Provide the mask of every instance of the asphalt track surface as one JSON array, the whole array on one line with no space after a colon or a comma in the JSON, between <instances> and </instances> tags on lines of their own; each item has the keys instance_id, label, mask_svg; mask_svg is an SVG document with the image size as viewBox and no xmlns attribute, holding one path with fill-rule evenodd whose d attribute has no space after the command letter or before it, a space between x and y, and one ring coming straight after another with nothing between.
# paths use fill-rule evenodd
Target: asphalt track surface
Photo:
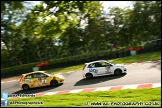
<instances>
[{"instance_id":1,"label":"asphalt track surface","mask_svg":"<svg viewBox=\"0 0 162 108\"><path fill-rule=\"evenodd\" d=\"M17 81L2 83L1 84L1 93L3 92L7 92L10 94L20 94L24 93L27 94L31 94L47 92L52 92L66 90L80 89L89 88L102 87L109 86L126 85L146 83L157 83L161 82L161 61L154 61L156 62L151 62L137 63L126 65L127 69L127 74L122 75L118 76L113 76L115 75L108 76L98 77L91 79L83 79L82 73L81 71L68 73L64 74L65 80L64 84L61 85L57 87L44 87L31 89L27 91L24 91L19 88L19 82Z\"/></svg>"}]
</instances>

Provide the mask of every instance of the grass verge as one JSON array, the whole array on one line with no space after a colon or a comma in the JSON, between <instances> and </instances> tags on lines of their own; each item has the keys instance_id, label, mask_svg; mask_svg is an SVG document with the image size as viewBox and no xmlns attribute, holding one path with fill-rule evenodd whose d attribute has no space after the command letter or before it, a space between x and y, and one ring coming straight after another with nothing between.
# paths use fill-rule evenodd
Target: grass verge
<instances>
[{"instance_id":1,"label":"grass verge","mask_svg":"<svg viewBox=\"0 0 162 108\"><path fill-rule=\"evenodd\" d=\"M10 102L16 101L19 102L42 102L44 103L40 105L30 105L30 107L53 107L93 107L91 106L97 107L95 106L104 107L133 107L131 106L138 107L142 107L146 106L148 107L152 106L157 107L161 106L161 88L159 87L157 88L152 88L134 89L117 90L113 91L101 91L82 93L84 92L78 93L70 94L64 94L58 95L60 94L54 95L44 96L29 98L25 98L9 99L9 105L10 107L14 107L25 106L27 105L11 105ZM130 103L133 105L128 105L128 103Z\"/></svg>"},{"instance_id":2,"label":"grass verge","mask_svg":"<svg viewBox=\"0 0 162 108\"><path fill-rule=\"evenodd\" d=\"M131 56L120 58L109 60L107 61L114 63L123 64L127 63L140 62L147 61L156 60L160 60L161 58L161 52L153 52L151 53L141 54L133 56ZM83 68L84 64L81 64L79 65L67 67L54 69L49 70L45 70L48 71L52 73L69 72L68 71L82 70L81 69Z\"/></svg>"}]
</instances>

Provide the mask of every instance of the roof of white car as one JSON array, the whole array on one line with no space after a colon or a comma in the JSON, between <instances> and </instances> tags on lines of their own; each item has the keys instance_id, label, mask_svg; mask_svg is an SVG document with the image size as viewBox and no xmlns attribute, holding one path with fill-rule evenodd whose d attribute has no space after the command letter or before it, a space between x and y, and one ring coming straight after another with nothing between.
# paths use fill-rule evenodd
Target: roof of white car
<instances>
[{"instance_id":1,"label":"roof of white car","mask_svg":"<svg viewBox=\"0 0 162 108\"><path fill-rule=\"evenodd\" d=\"M109 62L105 60L97 60L99 61L94 61L86 63L84 64L89 64L99 62Z\"/></svg>"}]
</instances>

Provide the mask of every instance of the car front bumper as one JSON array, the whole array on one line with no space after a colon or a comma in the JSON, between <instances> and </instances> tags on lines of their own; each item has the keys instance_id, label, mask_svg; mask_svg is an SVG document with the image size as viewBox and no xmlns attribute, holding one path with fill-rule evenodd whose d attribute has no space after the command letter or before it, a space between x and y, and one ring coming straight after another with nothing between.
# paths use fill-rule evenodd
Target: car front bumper
<instances>
[{"instance_id":1,"label":"car front bumper","mask_svg":"<svg viewBox=\"0 0 162 108\"><path fill-rule=\"evenodd\" d=\"M127 73L127 69L125 68L124 67L123 73Z\"/></svg>"}]
</instances>

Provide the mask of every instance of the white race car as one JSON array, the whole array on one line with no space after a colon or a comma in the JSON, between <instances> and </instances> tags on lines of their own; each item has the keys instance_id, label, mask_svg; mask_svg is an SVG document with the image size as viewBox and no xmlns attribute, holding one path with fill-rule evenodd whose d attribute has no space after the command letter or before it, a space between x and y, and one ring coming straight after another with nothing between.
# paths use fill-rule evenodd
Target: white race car
<instances>
[{"instance_id":1,"label":"white race car","mask_svg":"<svg viewBox=\"0 0 162 108\"><path fill-rule=\"evenodd\" d=\"M83 78L87 78L87 79L99 76L112 75L119 75L123 73L127 73L127 70L125 66L121 64L113 64L105 60L98 60L100 61L95 61L87 63L85 63L85 67L84 65L82 72L83 74Z\"/></svg>"}]
</instances>

